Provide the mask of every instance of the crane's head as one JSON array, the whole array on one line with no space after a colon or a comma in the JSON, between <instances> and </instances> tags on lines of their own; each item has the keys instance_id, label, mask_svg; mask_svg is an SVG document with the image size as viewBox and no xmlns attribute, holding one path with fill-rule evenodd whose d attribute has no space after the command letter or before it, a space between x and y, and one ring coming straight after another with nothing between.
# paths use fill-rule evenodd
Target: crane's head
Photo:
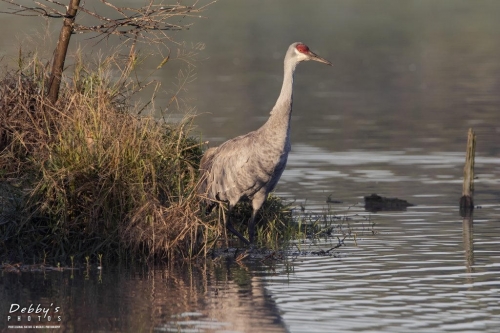
<instances>
[{"instance_id":1,"label":"crane's head","mask_svg":"<svg viewBox=\"0 0 500 333\"><path fill-rule=\"evenodd\" d=\"M313 60L316 61L332 66L332 64L327 60L319 56L310 50L308 46L302 43L298 42L292 44L289 49L289 53L297 62Z\"/></svg>"}]
</instances>

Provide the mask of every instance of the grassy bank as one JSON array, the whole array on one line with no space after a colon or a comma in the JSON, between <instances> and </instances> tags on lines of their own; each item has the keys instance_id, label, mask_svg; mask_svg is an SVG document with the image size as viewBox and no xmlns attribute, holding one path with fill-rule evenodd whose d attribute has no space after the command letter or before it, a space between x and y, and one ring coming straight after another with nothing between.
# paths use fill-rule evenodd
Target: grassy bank
<instances>
[{"instance_id":1,"label":"grassy bank","mask_svg":"<svg viewBox=\"0 0 500 333\"><path fill-rule=\"evenodd\" d=\"M110 58L90 67L78 60L73 71L65 80L56 104L52 105L46 98L46 72L40 61L33 58L20 60L18 69L3 71L0 80L0 247L2 260L18 260L34 262L47 258L56 261L67 262L70 257L80 258L102 254L108 259L123 258L188 258L203 254L215 244L214 240L223 233L217 212L205 218L196 191L198 176L198 164L202 154L201 140L191 134L191 116L176 124L171 124L146 116L138 117L139 109L130 105L127 74L112 80L110 64L114 63ZM273 198L265 207L259 219L272 222L260 227L260 242L276 242L290 219L282 202ZM238 211L242 220L248 219L249 213L244 206Z\"/></svg>"}]
</instances>

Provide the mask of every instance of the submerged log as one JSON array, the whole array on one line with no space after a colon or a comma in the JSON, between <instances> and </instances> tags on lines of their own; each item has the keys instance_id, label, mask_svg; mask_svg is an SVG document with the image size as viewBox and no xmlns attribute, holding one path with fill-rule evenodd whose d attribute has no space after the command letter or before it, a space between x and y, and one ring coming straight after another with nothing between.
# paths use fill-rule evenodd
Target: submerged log
<instances>
[{"instance_id":1,"label":"submerged log","mask_svg":"<svg viewBox=\"0 0 500 333\"><path fill-rule=\"evenodd\" d=\"M472 211L474 207L473 201L474 185L474 165L475 153L476 137L474 132L471 127L468 132L468 137L466 151L466 156L464 170L463 188L462 195L460 199L460 214L463 216L468 216Z\"/></svg>"},{"instance_id":2,"label":"submerged log","mask_svg":"<svg viewBox=\"0 0 500 333\"><path fill-rule=\"evenodd\" d=\"M405 200L396 198L388 198L380 196L376 194L372 194L372 195L364 197L365 203L365 210L372 212L385 211L404 211L407 207L414 206L413 204L409 203Z\"/></svg>"}]
</instances>

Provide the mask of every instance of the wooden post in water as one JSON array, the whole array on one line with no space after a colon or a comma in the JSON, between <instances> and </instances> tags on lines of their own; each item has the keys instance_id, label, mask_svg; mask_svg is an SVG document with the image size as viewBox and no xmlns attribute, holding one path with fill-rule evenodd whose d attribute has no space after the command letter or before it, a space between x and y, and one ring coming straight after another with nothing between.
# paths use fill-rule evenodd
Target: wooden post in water
<instances>
[{"instance_id":1,"label":"wooden post in water","mask_svg":"<svg viewBox=\"0 0 500 333\"><path fill-rule=\"evenodd\" d=\"M475 153L476 137L471 127L468 132L468 136L466 152L466 158L465 162L464 171L463 187L462 196L460 199L460 211L462 216L468 216L472 211L474 206L473 203L474 181L474 165Z\"/></svg>"}]
</instances>

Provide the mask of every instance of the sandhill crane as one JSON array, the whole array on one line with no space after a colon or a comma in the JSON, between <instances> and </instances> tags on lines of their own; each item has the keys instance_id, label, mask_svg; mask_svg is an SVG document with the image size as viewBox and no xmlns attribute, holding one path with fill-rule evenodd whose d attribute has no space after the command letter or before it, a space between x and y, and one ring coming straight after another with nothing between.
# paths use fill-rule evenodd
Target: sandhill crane
<instances>
[{"instance_id":1,"label":"sandhill crane","mask_svg":"<svg viewBox=\"0 0 500 333\"><path fill-rule=\"evenodd\" d=\"M276 186L285 168L289 152L291 148L290 139L290 121L292 109L292 94L294 73L298 62L313 60L332 66L330 62L313 53L305 44L297 42L290 45L284 59L284 77L281 92L267 122L258 129L247 134L229 140L217 147L207 149L202 158L200 164L201 182L198 190L200 194L205 196L207 203L213 203L213 201L223 201L228 203L228 211L225 215L225 227L248 245L254 242L255 228L255 216L265 201L268 195ZM249 241L234 228L230 220L230 211L244 196L251 201L253 211L248 225Z\"/></svg>"}]
</instances>

